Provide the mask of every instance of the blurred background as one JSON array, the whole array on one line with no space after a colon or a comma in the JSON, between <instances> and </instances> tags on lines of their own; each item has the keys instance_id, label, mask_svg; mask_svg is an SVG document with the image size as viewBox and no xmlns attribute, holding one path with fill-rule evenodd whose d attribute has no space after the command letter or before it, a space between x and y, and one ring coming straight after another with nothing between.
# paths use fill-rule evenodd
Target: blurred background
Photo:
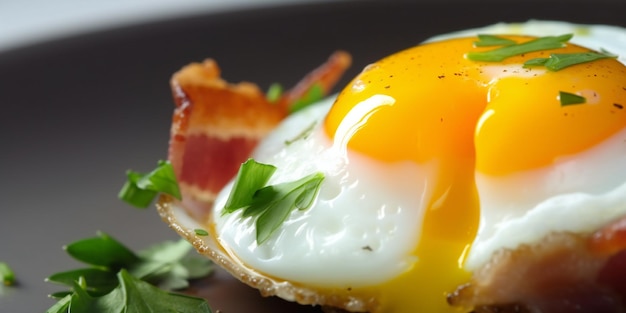
<instances>
[{"instance_id":1,"label":"blurred background","mask_svg":"<svg viewBox=\"0 0 626 313\"><path fill-rule=\"evenodd\" d=\"M162 19L170 19L195 14L222 12L255 7L262 7L310 2L323 2L324 0L185 0L60 0L53 1L40 0L0 0L0 51L41 41L98 30L105 28L135 25L140 23Z\"/></svg>"},{"instance_id":2,"label":"blurred background","mask_svg":"<svg viewBox=\"0 0 626 313\"><path fill-rule=\"evenodd\" d=\"M63 245L95 234L97 230L105 231L136 250L176 236L160 219L154 209L138 210L121 203L116 196L124 181L126 170L148 171L167 155L170 122L173 106L169 85L170 76L185 64L211 57L218 60L225 78L234 82L245 80L257 82L263 90L275 81L290 87L310 70L322 62L337 48L353 53L354 65L340 84L344 84L365 65L395 51L411 46L437 34L500 22L522 22L531 19L557 19L576 23L625 25L626 0L508 0L504 1L444 0L397 1L324 0L0 0L0 198L0 260L9 263L16 273L19 285L11 287L0 286L0 312L21 313L43 312L55 302L45 296L61 288L44 282L44 278L53 273L74 268L78 265L62 249ZM210 296L228 306L243 288L229 293ZM271 312L276 303L258 305L256 312ZM232 309L226 313L247 311ZM253 291L252 297L261 298Z\"/></svg>"},{"instance_id":3,"label":"blurred background","mask_svg":"<svg viewBox=\"0 0 626 313\"><path fill-rule=\"evenodd\" d=\"M79 34L101 29L134 25L156 20L169 19L191 15L232 11L236 10L308 3L359 2L352 0L105 0L57 0L53 1L43 0L0 0L0 51L12 48L61 37ZM548 2L560 2L563 10L575 10L576 3L594 3L600 6L604 3L618 3L624 0L560 0ZM485 1L463 0L417 0L407 1L387 0L383 2L444 3L485 3ZM542 0L526 0L527 5L538 4L536 10L540 13ZM494 3L515 3L517 0L502 0L500 1L486 1Z\"/></svg>"}]
</instances>

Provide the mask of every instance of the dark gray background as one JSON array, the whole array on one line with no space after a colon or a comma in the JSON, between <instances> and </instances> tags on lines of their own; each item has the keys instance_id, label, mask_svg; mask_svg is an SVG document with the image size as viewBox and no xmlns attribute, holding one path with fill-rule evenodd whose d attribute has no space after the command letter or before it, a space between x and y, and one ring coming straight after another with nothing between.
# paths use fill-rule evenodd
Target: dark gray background
<instances>
[{"instance_id":1,"label":"dark gray background","mask_svg":"<svg viewBox=\"0 0 626 313\"><path fill-rule=\"evenodd\" d=\"M443 1L406 2L400 1L348 2L332 4L304 5L196 16L92 33L0 53L0 261L8 262L16 272L19 283L16 287L0 287L0 312L42 312L54 303L46 295L60 289L43 281L49 274L78 266L62 249L63 245L78 239L94 235L97 230L105 231L136 250L165 239L177 239L176 235L161 222L154 209L139 211L124 204L115 198L129 168L146 172L166 156L170 120L173 107L168 82L171 74L185 64L212 56L219 61L225 78L231 81L247 80L257 82L264 89L273 81L289 85L320 63L335 49L346 49L354 55L354 65L344 83L365 65L397 50L411 46L435 34L504 21L511 22L533 19L559 19L579 23L596 23L626 26L626 1L500 1L488 2L447 0ZM261 299L254 290L250 290L222 274L197 283L191 291L208 298L213 307L227 313L272 311L281 308L295 311L294 307L273 299Z\"/></svg>"}]
</instances>

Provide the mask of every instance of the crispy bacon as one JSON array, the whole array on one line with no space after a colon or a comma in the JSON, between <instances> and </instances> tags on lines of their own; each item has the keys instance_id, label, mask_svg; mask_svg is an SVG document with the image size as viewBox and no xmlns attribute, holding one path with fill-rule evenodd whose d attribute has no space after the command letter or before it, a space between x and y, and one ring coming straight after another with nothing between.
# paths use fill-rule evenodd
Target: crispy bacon
<instances>
[{"instance_id":1,"label":"crispy bacon","mask_svg":"<svg viewBox=\"0 0 626 313\"><path fill-rule=\"evenodd\" d=\"M245 161L261 139L288 115L290 106L315 85L319 84L326 95L329 93L351 63L350 55L342 51L333 53L328 61L303 78L294 88L287 92L275 103L271 103L257 85L246 82L235 84L226 83L220 76L220 69L214 60L208 59L201 63L194 63L186 66L172 76L171 84L175 105L171 130L169 157L180 185L186 208L193 217L202 220L207 215L218 191L235 175L241 163Z\"/></svg>"},{"instance_id":2,"label":"crispy bacon","mask_svg":"<svg viewBox=\"0 0 626 313\"><path fill-rule=\"evenodd\" d=\"M502 250L496 253L490 262L474 273L473 279L469 284L459 287L448 299L453 306L474 308L474 312L519 312L548 313L583 312L596 313L605 312L610 313L626 312L626 216L590 235L563 233L553 233L539 243L531 245L524 245L514 250Z\"/></svg>"}]
</instances>

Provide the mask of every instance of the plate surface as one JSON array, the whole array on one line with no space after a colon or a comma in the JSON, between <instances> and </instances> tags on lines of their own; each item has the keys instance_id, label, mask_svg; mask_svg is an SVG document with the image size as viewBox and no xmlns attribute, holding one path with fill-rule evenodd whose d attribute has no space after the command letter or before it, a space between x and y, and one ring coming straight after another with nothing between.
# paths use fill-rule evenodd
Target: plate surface
<instances>
[{"instance_id":1,"label":"plate surface","mask_svg":"<svg viewBox=\"0 0 626 313\"><path fill-rule=\"evenodd\" d=\"M20 282L14 287L0 287L0 312L42 312L54 303L45 296L61 288L43 281L45 277L55 272L74 268L78 265L62 250L62 246L75 240L94 235L97 230L105 231L136 250L176 236L159 218L154 209L142 211L131 208L115 198L128 168L146 172L166 156L170 120L173 107L168 82L171 74L185 64L211 57L218 60L225 78L231 81L251 80L266 89L273 81L289 86L338 48L353 53L354 65L342 84L367 64L397 50L408 47L436 34L504 21L517 22L532 19L556 19L579 23L625 25L626 2L620 1L543 1L535 3L524 1L503 1L485 4L447 0L435 2L350 2L303 5L197 16L99 32L40 44L0 54L0 102L3 111L0 118L0 260L10 264ZM319 312L318 308L302 307L273 298L267 299L221 272L195 283L188 292L206 297L213 308L226 312Z\"/></svg>"}]
</instances>

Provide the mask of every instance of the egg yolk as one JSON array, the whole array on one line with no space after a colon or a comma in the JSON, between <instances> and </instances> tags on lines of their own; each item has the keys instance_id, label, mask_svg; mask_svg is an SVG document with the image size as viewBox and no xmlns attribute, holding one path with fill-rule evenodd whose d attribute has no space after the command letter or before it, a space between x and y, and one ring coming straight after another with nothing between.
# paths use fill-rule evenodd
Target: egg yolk
<instances>
[{"instance_id":1,"label":"egg yolk","mask_svg":"<svg viewBox=\"0 0 626 313\"><path fill-rule=\"evenodd\" d=\"M421 45L395 54L369 66L341 92L325 121L324 130L335 142L343 142L349 151L363 154L382 162L414 162L418 164L435 163L438 173L433 177L434 193L427 207L422 221L414 221L421 230L421 236L413 252L417 261L405 273L382 285L364 289L378 296L381 312L457 312L446 304L446 295L460 285L468 282L471 274L463 270L463 262L478 229L480 204L474 178L476 172L496 177L550 165L559 157L584 151L626 126L626 115L622 108L626 103L626 70L622 64L611 58L578 64L558 71L551 71L542 66L526 68L522 64L532 58L546 58L552 53L568 53L589 52L584 48L570 44L558 49L538 51L508 58L500 62L481 62L469 60L466 53L494 49L494 47L474 47L475 38L462 38ZM560 91L585 97L585 104L561 105ZM526 36L504 36L519 43L534 39ZM341 131L347 122L352 131Z\"/></svg>"}]
</instances>

